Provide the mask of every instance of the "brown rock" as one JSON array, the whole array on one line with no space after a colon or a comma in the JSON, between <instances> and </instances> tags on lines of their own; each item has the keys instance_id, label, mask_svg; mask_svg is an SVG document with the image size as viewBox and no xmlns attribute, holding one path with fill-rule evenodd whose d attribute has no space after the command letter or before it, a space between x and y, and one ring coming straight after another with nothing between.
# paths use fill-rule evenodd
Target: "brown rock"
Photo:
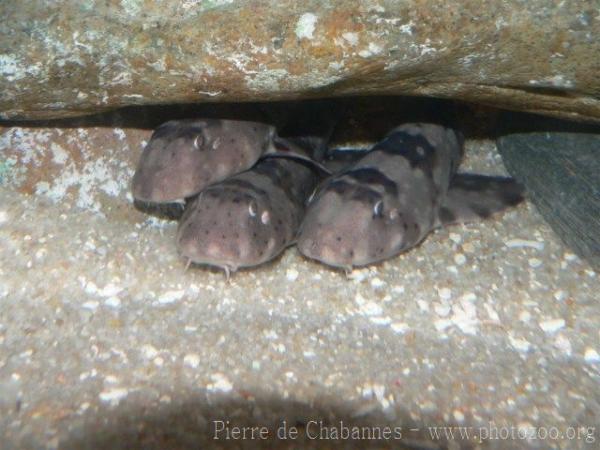
<instances>
[{"instance_id":1,"label":"brown rock","mask_svg":"<svg viewBox=\"0 0 600 450\"><path fill-rule=\"evenodd\" d=\"M568 118L600 122L600 16L588 0L549 1L541 0L492 2L466 1L414 0L399 2L380 0L357 2L346 0L319 1L263 0L187 0L148 2L142 0L80 1L25 0L17 2L0 2L0 117L7 119L54 118L88 114L135 104L151 104L264 100L346 95L395 94L442 97Z\"/></svg>"},{"instance_id":2,"label":"brown rock","mask_svg":"<svg viewBox=\"0 0 600 450\"><path fill-rule=\"evenodd\" d=\"M10 188L22 193L44 196L52 201L93 211L108 217L122 216L120 209L133 200L130 193L130 184L133 171L141 150L152 131L128 128L92 126L80 126L73 124L65 127L0 127L0 148L2 156L0 163L0 186ZM131 208L127 207L124 217L131 216Z\"/></svg>"}]
</instances>

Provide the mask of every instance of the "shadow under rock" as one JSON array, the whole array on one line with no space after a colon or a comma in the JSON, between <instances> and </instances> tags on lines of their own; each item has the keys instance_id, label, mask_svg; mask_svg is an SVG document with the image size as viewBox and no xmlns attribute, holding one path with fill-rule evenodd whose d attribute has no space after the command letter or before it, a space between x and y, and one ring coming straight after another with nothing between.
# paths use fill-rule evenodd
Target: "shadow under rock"
<instances>
[{"instance_id":1,"label":"shadow under rock","mask_svg":"<svg viewBox=\"0 0 600 450\"><path fill-rule=\"evenodd\" d=\"M70 422L68 430L63 430L59 447L64 450L139 449L152 450L250 448L288 449L295 448L309 449L322 448L368 448L410 450L440 450L448 448L448 442L432 440L426 427L416 430L407 413L392 420L379 412L373 412L378 404L374 404L371 410L343 403L335 399L322 399L312 404L266 395L254 395L248 392L239 391L234 395L218 395L196 390L193 394L178 397L174 395L169 403L157 402L158 406L152 405L140 398L137 403L134 398L123 402L115 409L101 407L97 412L84 415L79 422ZM461 442L461 448L473 448L470 442ZM382 439L372 439L378 435Z\"/></svg>"},{"instance_id":2,"label":"shadow under rock","mask_svg":"<svg viewBox=\"0 0 600 450\"><path fill-rule=\"evenodd\" d=\"M388 96L367 96L267 102L233 103L177 104L131 106L98 114L73 118L31 121L0 121L0 126L47 127L67 128L78 127L109 127L154 129L166 121L190 118L213 118L256 121L270 123L277 127L282 136L303 135L308 130L314 129L315 121L322 121L329 115L336 115L337 126L332 140L334 147L337 142L376 142L394 127L407 122L431 122L440 123L461 130L466 138L495 138L499 135L530 131L559 131L600 133L600 125L567 121L529 113L514 112L501 109L452 100L424 97Z\"/></svg>"},{"instance_id":3,"label":"shadow under rock","mask_svg":"<svg viewBox=\"0 0 600 450\"><path fill-rule=\"evenodd\" d=\"M281 136L296 136L314 132L319 135L319 123L332 121L338 124L333 140L351 141L357 138L362 141L378 141L391 129L405 122L424 121L432 121L458 127L463 116L469 116L470 107L468 105L440 99L393 96L381 96L379 97L358 97L253 103L214 103L189 105L183 104L138 106L133 106L99 114L74 118L32 121L0 121L0 126L45 127L70 128L75 127L110 127L148 129L154 129L166 121L193 118L213 118L264 122L274 124ZM478 125L486 121L478 120Z\"/></svg>"}]
</instances>

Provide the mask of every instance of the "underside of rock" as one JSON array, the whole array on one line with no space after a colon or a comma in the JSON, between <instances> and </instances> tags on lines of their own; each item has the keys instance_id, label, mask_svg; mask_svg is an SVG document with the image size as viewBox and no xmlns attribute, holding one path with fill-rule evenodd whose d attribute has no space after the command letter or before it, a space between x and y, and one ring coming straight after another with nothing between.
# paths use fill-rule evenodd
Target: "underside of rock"
<instances>
[{"instance_id":1,"label":"underside of rock","mask_svg":"<svg viewBox=\"0 0 600 450\"><path fill-rule=\"evenodd\" d=\"M26 0L0 3L0 118L26 120L85 115L131 105L274 100L357 95L394 94L448 98L572 119L600 122L600 40L600 16L587 0L551 2L545 0L488 2L428 0L354 2L347 0L316 1L266 0L165 1L156 3L133 0L119 2Z\"/></svg>"}]
</instances>

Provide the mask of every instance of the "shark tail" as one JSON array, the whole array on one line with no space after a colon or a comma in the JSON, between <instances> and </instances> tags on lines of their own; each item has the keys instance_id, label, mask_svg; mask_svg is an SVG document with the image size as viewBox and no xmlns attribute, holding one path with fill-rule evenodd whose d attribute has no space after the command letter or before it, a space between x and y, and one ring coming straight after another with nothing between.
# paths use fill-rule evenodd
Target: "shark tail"
<instances>
[{"instance_id":1,"label":"shark tail","mask_svg":"<svg viewBox=\"0 0 600 450\"><path fill-rule=\"evenodd\" d=\"M489 176L469 174L457 174L453 178L446 196L440 208L438 220L438 225L445 225L476 221L487 218L496 213L518 204L524 200L524 188L512 178L507 177Z\"/></svg>"}]
</instances>

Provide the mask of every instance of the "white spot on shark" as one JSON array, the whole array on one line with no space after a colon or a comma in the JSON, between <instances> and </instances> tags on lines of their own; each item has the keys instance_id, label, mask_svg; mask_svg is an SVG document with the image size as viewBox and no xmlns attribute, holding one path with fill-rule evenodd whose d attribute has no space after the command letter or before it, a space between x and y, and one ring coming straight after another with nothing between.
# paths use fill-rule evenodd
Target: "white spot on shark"
<instances>
[{"instance_id":1,"label":"white spot on shark","mask_svg":"<svg viewBox=\"0 0 600 450\"><path fill-rule=\"evenodd\" d=\"M221 144L221 139L220 137L215 139L211 147L214 150L218 149Z\"/></svg>"},{"instance_id":2,"label":"white spot on shark","mask_svg":"<svg viewBox=\"0 0 600 450\"><path fill-rule=\"evenodd\" d=\"M261 222L266 225L270 222L270 215L268 211L264 211L261 216Z\"/></svg>"}]
</instances>

